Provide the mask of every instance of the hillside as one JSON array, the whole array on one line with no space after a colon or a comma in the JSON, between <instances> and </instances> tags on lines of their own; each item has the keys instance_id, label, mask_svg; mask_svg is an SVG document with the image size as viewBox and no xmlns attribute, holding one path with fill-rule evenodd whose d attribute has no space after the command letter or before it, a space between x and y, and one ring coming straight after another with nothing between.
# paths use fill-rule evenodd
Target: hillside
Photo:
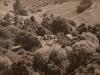
<instances>
[{"instance_id":1,"label":"hillside","mask_svg":"<svg viewBox=\"0 0 100 75\"><path fill-rule=\"evenodd\" d=\"M0 75L100 75L100 0L0 0Z\"/></svg>"},{"instance_id":2,"label":"hillside","mask_svg":"<svg viewBox=\"0 0 100 75\"><path fill-rule=\"evenodd\" d=\"M24 2L24 6L28 7L26 8L31 8L32 9L38 7L36 8L41 8L42 10L42 12L38 13L41 17L43 13L44 15L44 13L50 15L50 14L54 14L56 16L61 16L67 19L71 19L74 20L79 26L79 24L84 22L88 24L94 24L99 23L100 16L98 16L100 12L100 8L99 10L100 6L100 0L91 0L93 4L92 5L90 8L86 9L87 10L82 13L78 14L76 12L77 7L80 3L81 0L41 0L43 1L39 0L31 0L25 1L27 0L21 0L22 2L23 4Z\"/></svg>"},{"instance_id":3,"label":"hillside","mask_svg":"<svg viewBox=\"0 0 100 75\"><path fill-rule=\"evenodd\" d=\"M63 4L61 3L66 2L70 0L21 0L21 1L23 5L24 6L28 8L30 7L34 8L38 8L46 6L52 4L59 4L57 3Z\"/></svg>"},{"instance_id":4,"label":"hillside","mask_svg":"<svg viewBox=\"0 0 100 75\"><path fill-rule=\"evenodd\" d=\"M5 14L8 12L13 10L13 8L14 0L0 0L0 14L4 15Z\"/></svg>"},{"instance_id":5,"label":"hillside","mask_svg":"<svg viewBox=\"0 0 100 75\"><path fill-rule=\"evenodd\" d=\"M100 0L95 0L94 2L93 0L93 5L88 9L84 12L78 15L74 16L74 19L72 16L71 20L72 19L78 23L79 23L79 24L83 22L88 24L92 25L100 23L100 19L99 21L100 17L100 13L99 15L100 11Z\"/></svg>"},{"instance_id":6,"label":"hillside","mask_svg":"<svg viewBox=\"0 0 100 75\"><path fill-rule=\"evenodd\" d=\"M79 4L81 0L20 0L21 3L23 7L27 8L28 9L35 10L33 9L37 9L39 8L43 10L35 15L36 19L38 19L40 22L41 17L44 13L50 15L50 14L54 14L56 16L62 16L67 19L71 19L75 21L75 22L79 24L83 22L90 24L94 24L99 22L98 21L100 18L100 16L98 16L100 12L100 0L92 0L93 4L90 8L86 9L87 10L82 13L78 14L76 12L77 7ZM15 1L15 0L1 0L0 3L0 14L6 14L8 12L13 10L13 5ZM7 5L5 5L5 1L6 1Z\"/></svg>"},{"instance_id":7,"label":"hillside","mask_svg":"<svg viewBox=\"0 0 100 75\"><path fill-rule=\"evenodd\" d=\"M74 20L77 24L84 23L82 22L89 24L93 24L100 23L99 18L100 20L99 12L100 14L100 8L99 10L100 6L100 0L92 0L92 4L93 3L91 7L87 9L82 13L78 14L77 15L76 11L78 4L79 6L80 0L74 0L76 1L71 1L63 3L63 4L49 5L45 7L42 8L43 12L42 13L50 14L54 13L53 14L58 16L62 16L67 19L71 19Z\"/></svg>"}]
</instances>

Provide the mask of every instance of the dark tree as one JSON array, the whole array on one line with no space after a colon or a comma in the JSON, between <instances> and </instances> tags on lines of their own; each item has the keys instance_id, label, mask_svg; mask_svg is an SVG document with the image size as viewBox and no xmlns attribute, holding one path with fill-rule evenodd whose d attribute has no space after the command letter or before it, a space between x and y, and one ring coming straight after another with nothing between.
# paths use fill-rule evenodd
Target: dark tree
<instances>
[{"instance_id":1,"label":"dark tree","mask_svg":"<svg viewBox=\"0 0 100 75\"><path fill-rule=\"evenodd\" d=\"M15 11L16 16L17 15L21 15L25 16L28 15L27 11L23 8L20 2L20 0L16 0L16 1L13 7Z\"/></svg>"}]
</instances>

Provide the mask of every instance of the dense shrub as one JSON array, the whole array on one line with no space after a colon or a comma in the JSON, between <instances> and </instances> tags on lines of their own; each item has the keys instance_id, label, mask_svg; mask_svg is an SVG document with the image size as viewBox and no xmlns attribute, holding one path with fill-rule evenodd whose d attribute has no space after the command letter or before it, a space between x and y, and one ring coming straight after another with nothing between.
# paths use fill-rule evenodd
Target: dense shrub
<instances>
[{"instance_id":1,"label":"dense shrub","mask_svg":"<svg viewBox=\"0 0 100 75\"><path fill-rule=\"evenodd\" d=\"M3 55L8 52L8 49L6 49L2 47L0 47L0 55Z\"/></svg>"},{"instance_id":2,"label":"dense shrub","mask_svg":"<svg viewBox=\"0 0 100 75\"><path fill-rule=\"evenodd\" d=\"M45 71L46 70L46 66L49 61L50 52L49 48L48 50L44 48L42 48L38 50L34 53L33 61L34 67L33 65L34 69L37 69L42 71Z\"/></svg>"},{"instance_id":3,"label":"dense shrub","mask_svg":"<svg viewBox=\"0 0 100 75\"><path fill-rule=\"evenodd\" d=\"M99 41L97 37L93 34L89 32L85 33L82 33L81 36L82 37L86 40L89 40L94 43L99 43Z\"/></svg>"},{"instance_id":4,"label":"dense shrub","mask_svg":"<svg viewBox=\"0 0 100 75\"><path fill-rule=\"evenodd\" d=\"M65 48L64 48L66 52L67 55L69 55L73 52L73 48L70 46L65 46Z\"/></svg>"},{"instance_id":5,"label":"dense shrub","mask_svg":"<svg viewBox=\"0 0 100 75\"><path fill-rule=\"evenodd\" d=\"M71 52L71 53L68 57L69 60L71 64L68 71L66 72L69 73L73 73L75 70L76 69L80 66L83 65L88 65L86 64L90 63L91 59L92 61L93 53L95 53L95 48L93 47L94 45L91 41L85 40L81 40L83 41L77 42L72 46L73 48L73 52Z\"/></svg>"},{"instance_id":6,"label":"dense shrub","mask_svg":"<svg viewBox=\"0 0 100 75\"><path fill-rule=\"evenodd\" d=\"M20 0L16 0L16 1L13 7L15 11L15 14L18 15L27 16L28 15L27 11L23 8L20 2Z\"/></svg>"},{"instance_id":7,"label":"dense shrub","mask_svg":"<svg viewBox=\"0 0 100 75\"><path fill-rule=\"evenodd\" d=\"M29 67L30 66L26 66L28 65L24 62L26 61L19 61L12 64L12 66L11 71L12 69L12 75L14 74L15 75L31 75L32 73ZM32 65L31 64L31 66L32 66Z\"/></svg>"},{"instance_id":8,"label":"dense shrub","mask_svg":"<svg viewBox=\"0 0 100 75\"><path fill-rule=\"evenodd\" d=\"M39 38L33 37L35 36L30 33L27 33L23 32L19 34L18 34L15 39L16 43L20 45L22 45L22 47L23 47L27 50L31 50L33 48L38 48L42 47L41 42L37 39Z\"/></svg>"},{"instance_id":9,"label":"dense shrub","mask_svg":"<svg viewBox=\"0 0 100 75\"><path fill-rule=\"evenodd\" d=\"M18 26L10 25L5 28L11 33L11 34L16 35L20 33L20 32L24 30L21 30Z\"/></svg>"},{"instance_id":10,"label":"dense shrub","mask_svg":"<svg viewBox=\"0 0 100 75\"><path fill-rule=\"evenodd\" d=\"M1 26L5 27L9 25L9 22L6 20L1 20L0 23Z\"/></svg>"},{"instance_id":11,"label":"dense shrub","mask_svg":"<svg viewBox=\"0 0 100 75\"><path fill-rule=\"evenodd\" d=\"M3 19L0 20L0 25L4 27L5 27L11 24L11 20L12 16L11 17L9 13L6 13L8 14L4 15Z\"/></svg>"},{"instance_id":12,"label":"dense shrub","mask_svg":"<svg viewBox=\"0 0 100 75\"><path fill-rule=\"evenodd\" d=\"M65 50L61 48L57 47L59 48L54 47L56 48L53 48L52 53L51 51L50 59L58 68L59 69L60 67L60 72L61 70L63 74L66 73L66 71L65 73L66 69L68 69L70 64L68 58L67 60L67 55Z\"/></svg>"},{"instance_id":13,"label":"dense shrub","mask_svg":"<svg viewBox=\"0 0 100 75\"><path fill-rule=\"evenodd\" d=\"M35 21L35 17L33 16L32 15L30 19L32 23L33 22Z\"/></svg>"},{"instance_id":14,"label":"dense shrub","mask_svg":"<svg viewBox=\"0 0 100 75\"><path fill-rule=\"evenodd\" d=\"M62 33L57 33L56 35L58 39L58 43L60 43L62 45L71 46L73 42L74 41Z\"/></svg>"},{"instance_id":15,"label":"dense shrub","mask_svg":"<svg viewBox=\"0 0 100 75\"><path fill-rule=\"evenodd\" d=\"M63 74L67 73L65 72L66 70L69 66L69 61L67 59L67 55L65 50L61 48L58 48L59 45L58 44L56 48L56 44L55 46L53 46L51 50L49 49L42 48L42 49L37 50L34 54L33 62L34 64L34 68L43 72L47 75L49 75L53 74L51 75L58 74L60 73L61 75L61 70Z\"/></svg>"},{"instance_id":16,"label":"dense shrub","mask_svg":"<svg viewBox=\"0 0 100 75\"><path fill-rule=\"evenodd\" d=\"M77 8L76 12L78 13L82 13L83 12L90 7L91 7L92 3L92 1L90 0L82 0L80 4Z\"/></svg>"},{"instance_id":17,"label":"dense shrub","mask_svg":"<svg viewBox=\"0 0 100 75\"><path fill-rule=\"evenodd\" d=\"M98 32L100 27L98 26L94 26L96 25L92 26L88 26L88 31L94 34L96 34L97 30Z\"/></svg>"},{"instance_id":18,"label":"dense shrub","mask_svg":"<svg viewBox=\"0 0 100 75\"><path fill-rule=\"evenodd\" d=\"M96 50L95 51L94 45L91 41L85 40L81 40L83 41L77 42L73 45L74 54L75 53L77 58L78 55L78 60L76 57L76 59L78 62L78 64L84 64L88 62L89 62L89 59L90 61L93 54ZM79 61L79 59L80 59L80 60Z\"/></svg>"},{"instance_id":19,"label":"dense shrub","mask_svg":"<svg viewBox=\"0 0 100 75\"><path fill-rule=\"evenodd\" d=\"M8 49L13 43L12 38L15 36L6 28L8 27L1 27L0 30L0 46Z\"/></svg>"},{"instance_id":20,"label":"dense shrub","mask_svg":"<svg viewBox=\"0 0 100 75\"><path fill-rule=\"evenodd\" d=\"M79 33L80 34L84 33L82 32L87 32L87 27L85 23L82 23L82 24L78 26L77 30Z\"/></svg>"},{"instance_id":21,"label":"dense shrub","mask_svg":"<svg viewBox=\"0 0 100 75\"><path fill-rule=\"evenodd\" d=\"M0 47L2 47L8 49L13 45L13 41L10 39L8 39L0 38Z\"/></svg>"},{"instance_id":22,"label":"dense shrub","mask_svg":"<svg viewBox=\"0 0 100 75\"><path fill-rule=\"evenodd\" d=\"M83 33L81 34L81 38L85 39L83 40L88 40L92 42L92 44L93 42L96 47L97 49L99 45L99 39L93 34L89 32L85 33Z\"/></svg>"},{"instance_id":23,"label":"dense shrub","mask_svg":"<svg viewBox=\"0 0 100 75\"><path fill-rule=\"evenodd\" d=\"M37 9L36 12L42 12L42 9Z\"/></svg>"},{"instance_id":24,"label":"dense shrub","mask_svg":"<svg viewBox=\"0 0 100 75\"><path fill-rule=\"evenodd\" d=\"M46 14L43 14L43 22L42 20L41 25L45 27L50 30L51 28L50 27L51 22L52 24L52 20L50 20L49 16L48 18Z\"/></svg>"},{"instance_id":25,"label":"dense shrub","mask_svg":"<svg viewBox=\"0 0 100 75\"><path fill-rule=\"evenodd\" d=\"M71 27L70 26L72 22L68 20L67 22L67 20L63 18L58 16L59 17L52 17L54 18L50 17L51 18L48 17L44 18L42 23L41 24L48 29L53 33L55 34L61 32L65 32L67 33L65 34L70 33L71 29Z\"/></svg>"},{"instance_id":26,"label":"dense shrub","mask_svg":"<svg viewBox=\"0 0 100 75\"><path fill-rule=\"evenodd\" d=\"M48 65L47 63L47 70L46 75L56 75L54 74L58 75L61 75L61 70L54 62L50 61Z\"/></svg>"},{"instance_id":27,"label":"dense shrub","mask_svg":"<svg viewBox=\"0 0 100 75\"><path fill-rule=\"evenodd\" d=\"M11 62L9 58L4 56L0 56L0 75L7 75L7 74L11 67Z\"/></svg>"},{"instance_id":28,"label":"dense shrub","mask_svg":"<svg viewBox=\"0 0 100 75\"><path fill-rule=\"evenodd\" d=\"M100 31L97 31L95 35L96 35L99 40L99 45L100 43Z\"/></svg>"},{"instance_id":29,"label":"dense shrub","mask_svg":"<svg viewBox=\"0 0 100 75\"><path fill-rule=\"evenodd\" d=\"M75 50L78 51L82 51L91 52L89 53L94 52L96 51L95 48L94 43L90 42L92 41L86 40L82 40L79 42L77 42L72 46L75 52Z\"/></svg>"},{"instance_id":30,"label":"dense shrub","mask_svg":"<svg viewBox=\"0 0 100 75\"><path fill-rule=\"evenodd\" d=\"M89 73L84 74L84 72L86 72L90 71L91 67L88 67L89 64L94 61L97 63L95 64L100 64L100 60L99 62L100 56L100 50L99 46L100 42L100 33L99 26L95 27L95 26L89 28L84 23L82 24L77 28L75 23L73 21L64 19L65 18L59 17L55 17L52 15L49 17L43 16L45 17L42 23L42 25L38 24L34 17L33 16L29 19L24 19L23 17L23 21L21 20L18 24L14 25L10 25L6 24L6 21L9 20L9 15L6 15L4 21L5 19L4 24L5 26L2 25L0 29L0 55L3 55L1 56L0 57L0 75L32 75L33 69L38 72L42 75L75 75L75 73L81 75L89 75L90 74ZM19 48L15 50L17 51L12 50L12 47L17 47ZM77 73L82 71L80 71L80 70L84 71L81 73ZM98 72L98 69L95 69L96 72ZM20 22L25 22L22 24L20 24ZM41 48L42 46L43 43L43 48ZM44 36L44 38L42 37L40 36ZM48 38L50 39L52 40L48 40ZM92 75L92 73L91 72L90 75ZM78 72L75 71L78 70ZM7 72L10 71L10 73Z\"/></svg>"},{"instance_id":31,"label":"dense shrub","mask_svg":"<svg viewBox=\"0 0 100 75\"><path fill-rule=\"evenodd\" d=\"M85 66L81 66L79 67L75 70L75 75L92 75L93 74L87 73L87 68ZM93 75L94 75L94 74Z\"/></svg>"},{"instance_id":32,"label":"dense shrub","mask_svg":"<svg viewBox=\"0 0 100 75\"><path fill-rule=\"evenodd\" d=\"M2 70L6 68L9 68L11 66L11 62L9 58L4 56L0 56L0 70Z\"/></svg>"},{"instance_id":33,"label":"dense shrub","mask_svg":"<svg viewBox=\"0 0 100 75\"><path fill-rule=\"evenodd\" d=\"M37 30L37 34L41 36L44 36L46 33L45 29L42 27L38 27Z\"/></svg>"},{"instance_id":34,"label":"dense shrub","mask_svg":"<svg viewBox=\"0 0 100 75\"><path fill-rule=\"evenodd\" d=\"M57 63L58 64L58 62L60 62L63 61L63 59L66 59L67 57L65 50L61 49L62 48L54 49L54 50L53 49L50 58L54 61L54 63ZM62 56L61 54L63 54ZM64 58L62 59L62 58ZM61 56L60 55L61 55Z\"/></svg>"},{"instance_id":35,"label":"dense shrub","mask_svg":"<svg viewBox=\"0 0 100 75\"><path fill-rule=\"evenodd\" d=\"M7 39L12 37L12 34L5 28L0 28L0 37Z\"/></svg>"},{"instance_id":36,"label":"dense shrub","mask_svg":"<svg viewBox=\"0 0 100 75\"><path fill-rule=\"evenodd\" d=\"M54 33L63 32L70 33L69 23L68 25L67 22L64 18L60 17L56 17L52 22L50 26L51 26L51 31Z\"/></svg>"}]
</instances>

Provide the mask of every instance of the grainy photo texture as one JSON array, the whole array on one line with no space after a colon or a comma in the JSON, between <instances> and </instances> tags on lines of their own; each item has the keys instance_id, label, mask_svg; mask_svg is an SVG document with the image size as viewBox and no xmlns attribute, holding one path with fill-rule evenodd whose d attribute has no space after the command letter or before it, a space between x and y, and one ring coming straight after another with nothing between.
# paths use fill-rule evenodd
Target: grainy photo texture
<instances>
[{"instance_id":1,"label":"grainy photo texture","mask_svg":"<svg viewBox=\"0 0 100 75\"><path fill-rule=\"evenodd\" d=\"M100 75L100 0L0 0L0 75Z\"/></svg>"}]
</instances>

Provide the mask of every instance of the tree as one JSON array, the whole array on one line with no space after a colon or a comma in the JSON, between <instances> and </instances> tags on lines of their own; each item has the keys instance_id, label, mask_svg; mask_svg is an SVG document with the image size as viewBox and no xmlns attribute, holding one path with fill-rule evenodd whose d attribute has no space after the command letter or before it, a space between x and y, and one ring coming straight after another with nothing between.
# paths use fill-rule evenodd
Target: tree
<instances>
[{"instance_id":1,"label":"tree","mask_svg":"<svg viewBox=\"0 0 100 75\"><path fill-rule=\"evenodd\" d=\"M81 34L81 38L82 36L85 40L89 40L94 43L99 43L99 41L97 37L93 34L89 32L85 33L85 32Z\"/></svg>"},{"instance_id":2,"label":"tree","mask_svg":"<svg viewBox=\"0 0 100 75\"><path fill-rule=\"evenodd\" d=\"M14 36L14 37L18 34L22 32L23 30L18 27L19 26L10 25L5 28Z\"/></svg>"},{"instance_id":3,"label":"tree","mask_svg":"<svg viewBox=\"0 0 100 75\"><path fill-rule=\"evenodd\" d=\"M35 17L33 16L32 15L30 19L32 23L33 22L35 21Z\"/></svg>"},{"instance_id":4,"label":"tree","mask_svg":"<svg viewBox=\"0 0 100 75\"><path fill-rule=\"evenodd\" d=\"M87 27L85 23L82 23L79 27L78 25L78 29L77 29L80 35L81 34L84 32L87 32Z\"/></svg>"},{"instance_id":5,"label":"tree","mask_svg":"<svg viewBox=\"0 0 100 75\"><path fill-rule=\"evenodd\" d=\"M40 73L41 74L46 72L47 68L47 66L46 68L48 61L49 63L49 59L50 53L51 53L49 49L41 48L34 53L33 62L33 67L34 69L39 71Z\"/></svg>"},{"instance_id":6,"label":"tree","mask_svg":"<svg viewBox=\"0 0 100 75\"><path fill-rule=\"evenodd\" d=\"M68 56L73 52L73 48L70 46L65 46L65 48L64 48L66 52L66 53Z\"/></svg>"},{"instance_id":7,"label":"tree","mask_svg":"<svg viewBox=\"0 0 100 75\"><path fill-rule=\"evenodd\" d=\"M4 16L4 20L5 24L4 26L6 26L10 25L10 21L11 23L10 19L11 17L9 13L8 13ZM3 21L2 22L3 24Z\"/></svg>"},{"instance_id":8,"label":"tree","mask_svg":"<svg viewBox=\"0 0 100 75\"><path fill-rule=\"evenodd\" d=\"M70 74L71 72L72 74L73 75L74 71L75 73L75 69L76 69L82 65L86 65L90 63L92 59L93 55L96 51L94 47L94 43L90 42L92 41L86 40L81 40L80 42L76 42L72 47L73 48L73 52L71 52L71 53L68 57L69 60L71 64L67 72L68 73Z\"/></svg>"},{"instance_id":9,"label":"tree","mask_svg":"<svg viewBox=\"0 0 100 75\"><path fill-rule=\"evenodd\" d=\"M70 33L70 29L69 22L63 18L61 17L56 17L52 22L50 26L51 27L51 31L55 34L59 32L65 32L67 33L65 34Z\"/></svg>"},{"instance_id":10,"label":"tree","mask_svg":"<svg viewBox=\"0 0 100 75\"><path fill-rule=\"evenodd\" d=\"M19 61L17 62L12 64L11 66L12 68L11 67L12 73L12 75L31 75L32 74L29 67L26 63L26 62L22 60L23 61ZM32 66L32 65L31 64L31 66Z\"/></svg>"},{"instance_id":11,"label":"tree","mask_svg":"<svg viewBox=\"0 0 100 75\"><path fill-rule=\"evenodd\" d=\"M63 34L65 33L58 33L56 34L58 39L58 43L62 44L60 45L71 46L73 42L73 40L71 38L65 35ZM70 35L70 34L69 33L69 35Z\"/></svg>"},{"instance_id":12,"label":"tree","mask_svg":"<svg viewBox=\"0 0 100 75\"><path fill-rule=\"evenodd\" d=\"M2 38L7 39L12 37L13 36L7 28L3 27L1 28L0 29L0 38Z\"/></svg>"},{"instance_id":13,"label":"tree","mask_svg":"<svg viewBox=\"0 0 100 75\"><path fill-rule=\"evenodd\" d=\"M28 15L27 11L23 8L20 2L20 0L16 0L16 1L13 7L15 11L15 14L18 15L27 16Z\"/></svg>"},{"instance_id":14,"label":"tree","mask_svg":"<svg viewBox=\"0 0 100 75\"><path fill-rule=\"evenodd\" d=\"M0 75L9 75L6 73L8 73L11 67L11 63L12 63L10 59L8 57L4 56L0 56Z\"/></svg>"},{"instance_id":15,"label":"tree","mask_svg":"<svg viewBox=\"0 0 100 75\"><path fill-rule=\"evenodd\" d=\"M98 48L99 44L99 39L93 34L89 32L85 33L82 33L80 37L84 39L84 40L88 40L92 42L93 43L94 43L96 50Z\"/></svg>"},{"instance_id":16,"label":"tree","mask_svg":"<svg viewBox=\"0 0 100 75\"><path fill-rule=\"evenodd\" d=\"M37 39L39 38L34 37L31 33L26 32L22 32L18 34L15 38L15 40L16 44L21 45L25 50L29 50L29 52L32 48L36 49L34 48L41 48L42 46L41 42Z\"/></svg>"},{"instance_id":17,"label":"tree","mask_svg":"<svg viewBox=\"0 0 100 75\"><path fill-rule=\"evenodd\" d=\"M62 48L53 48L53 49L50 56L50 59L54 64L56 66L56 68L58 68L56 71L59 70L61 75L66 74L66 69L68 69L69 68L69 64L70 64L68 59L67 59L67 54L66 54L66 51L63 49ZM54 68L55 68L55 67ZM52 69L52 68L51 68ZM51 71L52 71L52 70Z\"/></svg>"},{"instance_id":18,"label":"tree","mask_svg":"<svg viewBox=\"0 0 100 75\"><path fill-rule=\"evenodd\" d=\"M53 34L55 34L61 32L63 33L66 32L66 34L69 34L71 30L70 24L71 26L71 21L67 20L62 17L58 16L59 17L52 17L52 15L49 19L49 17L44 18L42 24L41 22L42 26L43 26L50 30Z\"/></svg>"},{"instance_id":19,"label":"tree","mask_svg":"<svg viewBox=\"0 0 100 75\"><path fill-rule=\"evenodd\" d=\"M38 27L37 30L37 34L41 36L44 36L46 33L45 29L42 27Z\"/></svg>"},{"instance_id":20,"label":"tree","mask_svg":"<svg viewBox=\"0 0 100 75\"><path fill-rule=\"evenodd\" d=\"M81 4L78 6L76 11L78 14L83 12L90 7L91 7L92 3L92 1L90 0L83 0L79 3Z\"/></svg>"}]
</instances>

